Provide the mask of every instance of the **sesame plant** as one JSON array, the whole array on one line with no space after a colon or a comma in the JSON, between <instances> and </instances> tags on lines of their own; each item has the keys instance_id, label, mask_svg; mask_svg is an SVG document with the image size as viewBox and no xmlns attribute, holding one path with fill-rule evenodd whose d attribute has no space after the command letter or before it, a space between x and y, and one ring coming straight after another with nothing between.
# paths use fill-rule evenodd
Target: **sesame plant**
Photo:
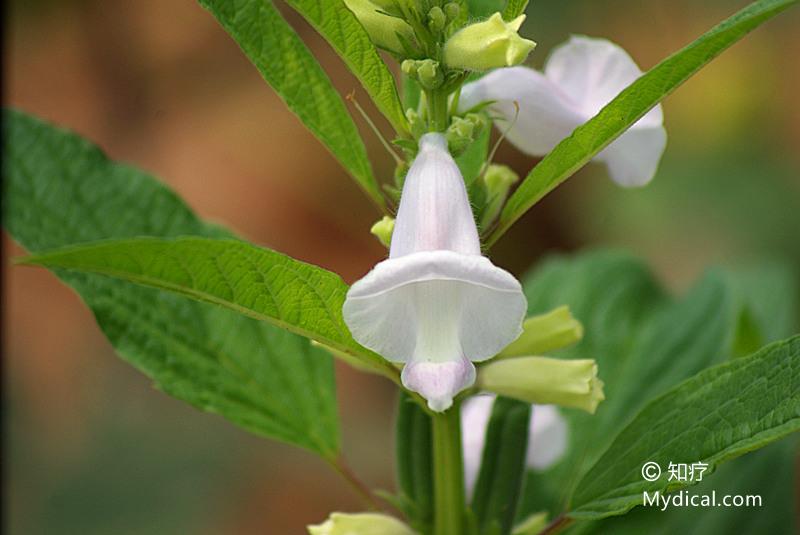
<instances>
[{"instance_id":1,"label":"sesame plant","mask_svg":"<svg viewBox=\"0 0 800 535\"><path fill-rule=\"evenodd\" d=\"M4 112L4 226L30 254L17 263L46 267L81 296L119 355L152 379L160 390L259 435L297 446L321 457L365 500L363 512L336 512L308 527L310 534L532 535L538 533L669 533L687 531L700 512L665 512L642 507L646 492L669 496L702 480L667 477L670 464L704 465L701 488L735 488L744 481L760 485L765 472L790 473L795 443L785 440L729 464L750 467L751 480L722 465L800 430L800 338L794 336L792 284L775 271L711 271L679 299L668 294L641 262L624 252L598 251L548 259L520 278L491 263L491 248L526 211L591 160L602 165L620 187L645 186L655 175L667 141L660 101L723 51L797 0L757 0L643 73L629 54L608 40L576 35L550 52L541 71L523 65L539 49L520 33L527 0L286 0L337 52L394 132L383 144L397 163L393 177L376 177L350 112L360 110L336 91L318 62L270 0L199 0L231 36L277 94L357 182L377 209L372 233L388 248L388 255L349 288L336 274L240 239L231 230L200 220L176 194L145 172L109 160L91 143L16 109ZM396 488L375 490L362 483L342 456L332 359L390 380L399 390L396 418ZM740 513L712 511L703 520L713 533L789 533L791 510L742 523ZM493 158L498 144L506 142L539 160L524 178ZM655 479L642 470L650 462L665 468Z\"/></svg>"}]
</instances>

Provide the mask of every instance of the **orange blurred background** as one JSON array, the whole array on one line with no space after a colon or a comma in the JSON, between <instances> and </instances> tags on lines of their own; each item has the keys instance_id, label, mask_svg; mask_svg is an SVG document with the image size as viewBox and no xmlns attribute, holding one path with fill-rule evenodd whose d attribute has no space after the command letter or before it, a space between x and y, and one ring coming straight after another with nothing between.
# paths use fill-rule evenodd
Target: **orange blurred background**
<instances>
[{"instance_id":1,"label":"orange blurred background","mask_svg":"<svg viewBox=\"0 0 800 535\"><path fill-rule=\"evenodd\" d=\"M15 0L9 3L5 49L6 103L70 128L98 143L110 156L152 172L177 190L201 216L223 222L248 239L340 273L348 283L365 273L386 252L367 231L379 215L343 170L282 103L212 17L192 1ZM6 526L13 534L302 533L305 524L322 521L330 510L360 510L358 500L327 466L307 453L248 435L216 416L203 414L151 388L148 379L116 358L80 300L46 271L11 267L4 265L6 437ZM800 18L797 8L774 19L728 51L669 98L664 105L669 141L662 167L650 188L625 191L614 186L599 166L590 165L535 207L494 249L495 261L519 275L544 253L593 246L624 246L645 257L670 286L680 291L708 264L736 265L769 255L800 264ZM747 2L670 0L608 2L533 0L523 33L539 42L530 62L540 67L548 50L574 33L609 38L623 46L646 69L740 8ZM392 489L394 389L387 382L337 367L346 456L370 486ZM369 100L329 47L293 13L283 9L344 95L355 89L361 105ZM377 173L389 178L393 163L357 116ZM534 162L505 143L496 158L524 175ZM9 258L23 252L5 235Z\"/></svg>"}]
</instances>

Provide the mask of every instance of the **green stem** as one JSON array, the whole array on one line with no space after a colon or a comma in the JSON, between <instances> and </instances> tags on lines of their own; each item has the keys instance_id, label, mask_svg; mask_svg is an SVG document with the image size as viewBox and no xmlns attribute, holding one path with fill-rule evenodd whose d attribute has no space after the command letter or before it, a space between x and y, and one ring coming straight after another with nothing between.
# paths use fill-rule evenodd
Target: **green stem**
<instances>
[{"instance_id":1,"label":"green stem","mask_svg":"<svg viewBox=\"0 0 800 535\"><path fill-rule=\"evenodd\" d=\"M448 123L448 110L447 101L448 93L439 90L426 91L426 99L428 107L429 123L429 130L432 132L443 132L447 129Z\"/></svg>"},{"instance_id":2,"label":"green stem","mask_svg":"<svg viewBox=\"0 0 800 535\"><path fill-rule=\"evenodd\" d=\"M457 401L450 409L443 413L433 413L432 420L434 487L434 535L448 535L464 533L463 524L465 505L463 467L461 444L460 411Z\"/></svg>"}]
</instances>

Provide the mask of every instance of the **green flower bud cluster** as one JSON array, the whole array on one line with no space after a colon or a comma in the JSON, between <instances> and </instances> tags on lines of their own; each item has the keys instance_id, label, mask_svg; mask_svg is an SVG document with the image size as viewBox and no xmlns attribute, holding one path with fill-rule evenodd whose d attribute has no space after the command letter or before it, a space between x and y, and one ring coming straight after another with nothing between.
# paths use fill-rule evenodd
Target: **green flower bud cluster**
<instances>
[{"instance_id":1,"label":"green flower bud cluster","mask_svg":"<svg viewBox=\"0 0 800 535\"><path fill-rule=\"evenodd\" d=\"M401 67L403 73L419 82L423 89L432 90L441 87L444 80L444 75L439 62L432 59L417 60L407 59L402 62Z\"/></svg>"},{"instance_id":2,"label":"green flower bud cluster","mask_svg":"<svg viewBox=\"0 0 800 535\"><path fill-rule=\"evenodd\" d=\"M488 120L485 115L476 113L470 113L463 117L453 117L450 125L447 130L446 135L449 150L453 156L458 156L464 152L472 143L489 125Z\"/></svg>"}]
</instances>

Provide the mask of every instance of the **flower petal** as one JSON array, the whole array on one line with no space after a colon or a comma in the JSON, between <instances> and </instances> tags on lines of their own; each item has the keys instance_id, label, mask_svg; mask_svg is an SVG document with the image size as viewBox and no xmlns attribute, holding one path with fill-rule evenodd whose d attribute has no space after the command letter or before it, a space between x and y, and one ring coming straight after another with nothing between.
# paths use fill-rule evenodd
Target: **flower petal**
<instances>
[{"instance_id":1,"label":"flower petal","mask_svg":"<svg viewBox=\"0 0 800 535\"><path fill-rule=\"evenodd\" d=\"M526 467L541 471L549 468L559 461L565 455L568 444L569 433L566 421L554 405L533 405L529 429L528 445L526 455ZM493 404L497 396L493 395L480 395L468 399L462 405L462 444L467 495L471 494L477 479L485 441L485 434L491 414Z\"/></svg>"},{"instance_id":2,"label":"flower petal","mask_svg":"<svg viewBox=\"0 0 800 535\"><path fill-rule=\"evenodd\" d=\"M441 412L446 410L452 406L454 396L464 389L474 384L476 375L475 366L467 359L463 357L457 360L441 362L419 361L413 360L404 367L401 376L402 383L408 389L418 393L426 399L429 407L432 411Z\"/></svg>"},{"instance_id":3,"label":"flower petal","mask_svg":"<svg viewBox=\"0 0 800 535\"><path fill-rule=\"evenodd\" d=\"M568 441L568 430L567 423L555 406L551 405L534 405L531 418L530 430L526 460L526 466L541 471L550 467L560 460L566 452Z\"/></svg>"},{"instance_id":4,"label":"flower petal","mask_svg":"<svg viewBox=\"0 0 800 535\"><path fill-rule=\"evenodd\" d=\"M462 444L465 479L465 486L468 496L472 494L472 490L476 483L485 441L485 434L493 405L496 395L480 395L467 399L462 405L461 413L462 419Z\"/></svg>"},{"instance_id":5,"label":"flower petal","mask_svg":"<svg viewBox=\"0 0 800 535\"><path fill-rule=\"evenodd\" d=\"M519 149L532 156L542 156L548 153L554 146L588 118L581 114L576 104L552 82L540 73L527 67L513 67L493 71L480 79L464 86L459 101L459 109L465 111L485 101L497 101L489 107L492 113L499 116L498 125L502 130L517 117L513 126L506 135L507 139ZM518 117L514 105L515 101L519 106Z\"/></svg>"},{"instance_id":6,"label":"flower petal","mask_svg":"<svg viewBox=\"0 0 800 535\"><path fill-rule=\"evenodd\" d=\"M624 89L643 74L642 72L625 50L608 40L583 36L572 36L567 42L555 48L546 63L544 71L546 77L570 98L578 107L582 114L587 120L595 115ZM663 116L660 106L657 106L636 123L640 126L657 126L662 124Z\"/></svg>"},{"instance_id":7,"label":"flower petal","mask_svg":"<svg viewBox=\"0 0 800 535\"><path fill-rule=\"evenodd\" d=\"M621 186L630 187L642 186L648 183L656 173L660 160L666 146L667 136L666 131L662 126L648 127L639 127L635 125L623 134L605 149L596 156L597 160L605 162L612 179Z\"/></svg>"},{"instance_id":8,"label":"flower petal","mask_svg":"<svg viewBox=\"0 0 800 535\"><path fill-rule=\"evenodd\" d=\"M412 359L428 318L449 319L456 322L455 339L461 355L476 362L492 357L519 336L527 304L518 281L509 273L495 266L486 257L475 255L464 255L448 251L430 251L386 260L378 264L363 278L351 286L343 307L344 318L354 337L359 343L395 362L406 362ZM439 312L430 312L432 307Z\"/></svg>"},{"instance_id":9,"label":"flower petal","mask_svg":"<svg viewBox=\"0 0 800 535\"><path fill-rule=\"evenodd\" d=\"M456 163L448 151L447 142L443 134L436 133L422 135L419 145L419 151L406 177L391 242L390 257L394 258L420 251L441 250L450 250L468 254L480 255L480 243L464 182Z\"/></svg>"}]
</instances>

